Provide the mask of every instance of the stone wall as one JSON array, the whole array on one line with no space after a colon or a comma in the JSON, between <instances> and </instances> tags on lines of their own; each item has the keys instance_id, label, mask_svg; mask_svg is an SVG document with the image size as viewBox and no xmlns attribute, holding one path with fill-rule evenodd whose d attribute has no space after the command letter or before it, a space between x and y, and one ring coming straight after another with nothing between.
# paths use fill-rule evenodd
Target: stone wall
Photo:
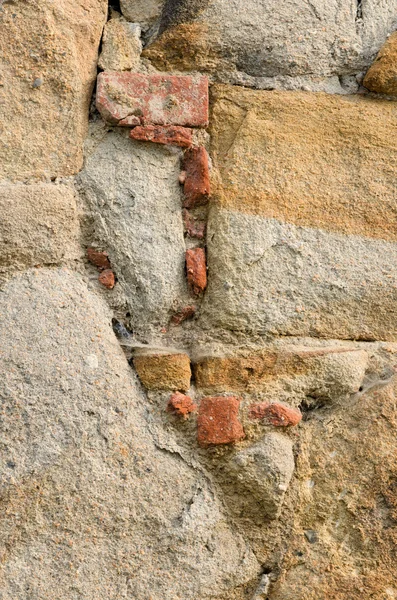
<instances>
[{"instance_id":1,"label":"stone wall","mask_svg":"<svg viewBox=\"0 0 397 600\"><path fill-rule=\"evenodd\" d=\"M385 600L397 598L397 301L396 152L397 116L397 1L243 0L88 0L0 0L0 365L0 533L0 600Z\"/></svg>"}]
</instances>

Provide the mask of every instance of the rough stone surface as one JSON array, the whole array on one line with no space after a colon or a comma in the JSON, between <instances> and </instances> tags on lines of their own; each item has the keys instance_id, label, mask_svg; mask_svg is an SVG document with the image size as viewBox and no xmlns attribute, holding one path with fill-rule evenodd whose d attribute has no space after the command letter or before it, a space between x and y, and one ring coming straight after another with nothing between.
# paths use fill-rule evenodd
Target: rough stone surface
<instances>
[{"instance_id":1,"label":"rough stone surface","mask_svg":"<svg viewBox=\"0 0 397 600\"><path fill-rule=\"evenodd\" d=\"M389 37L376 58L375 62L371 66L364 79L363 85L371 91L391 95L397 95L397 31Z\"/></svg>"},{"instance_id":2,"label":"rough stone surface","mask_svg":"<svg viewBox=\"0 0 397 600\"><path fill-rule=\"evenodd\" d=\"M130 131L130 137L135 140L146 141L168 145L173 145L187 148L192 145L193 138L192 129L175 126L155 126L148 125L144 126L137 126Z\"/></svg>"},{"instance_id":3,"label":"rough stone surface","mask_svg":"<svg viewBox=\"0 0 397 600\"><path fill-rule=\"evenodd\" d=\"M197 405L193 401L191 397L180 393L181 392L177 392L172 395L167 405L167 410L173 413L186 419L190 413L197 411Z\"/></svg>"},{"instance_id":4,"label":"rough stone surface","mask_svg":"<svg viewBox=\"0 0 397 600\"><path fill-rule=\"evenodd\" d=\"M185 208L191 208L202 205L207 203L210 192L209 163L208 154L205 148L200 147L190 149L185 152L183 164L185 174L184 179L184 202L183 204Z\"/></svg>"},{"instance_id":5,"label":"rough stone surface","mask_svg":"<svg viewBox=\"0 0 397 600\"><path fill-rule=\"evenodd\" d=\"M132 22L149 23L156 19L160 15L163 2L163 0L120 0L120 4L122 12L125 18Z\"/></svg>"},{"instance_id":6,"label":"rough stone surface","mask_svg":"<svg viewBox=\"0 0 397 600\"><path fill-rule=\"evenodd\" d=\"M265 402L251 405L249 411L250 418L261 420L275 426L281 427L296 426L302 419L302 413L298 410L277 402L271 403Z\"/></svg>"},{"instance_id":7,"label":"rough stone surface","mask_svg":"<svg viewBox=\"0 0 397 600\"><path fill-rule=\"evenodd\" d=\"M252 580L260 572L260 566L245 541L225 520L220 502L207 477L184 461L177 451L165 451L152 435L144 399L111 328L108 311L99 299L89 291L80 278L65 270L34 270L14 279L2 290L0 318L1 406L1 485L2 508L0 520L1 550L0 589L4 598L52 600L72 600L105 597L110 600L125 598L166 600L229 597L234 589Z\"/></svg>"},{"instance_id":8,"label":"rough stone surface","mask_svg":"<svg viewBox=\"0 0 397 600\"><path fill-rule=\"evenodd\" d=\"M172 390L188 391L190 387L191 371L189 357L185 354L160 354L156 355L144 354L145 355L135 357L133 363L139 377L142 383L147 389L154 390Z\"/></svg>"},{"instance_id":9,"label":"rough stone surface","mask_svg":"<svg viewBox=\"0 0 397 600\"><path fill-rule=\"evenodd\" d=\"M44 265L66 263L81 257L82 253L79 243L80 232L74 188L66 185L36 184L28 185L18 184L16 185L0 185L0 270L7 268L23 268L38 265Z\"/></svg>"},{"instance_id":10,"label":"rough stone surface","mask_svg":"<svg viewBox=\"0 0 397 600\"><path fill-rule=\"evenodd\" d=\"M103 118L110 123L117 124L131 116L139 118L142 124L171 125L194 127L205 127L208 123L208 81L206 77L178 76L167 74L118 73L110 71L98 74L96 105Z\"/></svg>"},{"instance_id":11,"label":"rough stone surface","mask_svg":"<svg viewBox=\"0 0 397 600\"><path fill-rule=\"evenodd\" d=\"M396 420L395 404L396 385L394 380L385 387L375 387L352 402L342 405L330 413L319 409L300 431L300 445L303 450L296 461L301 480L294 488L294 492L286 499L287 509L292 518L291 533L280 576L271 589L271 600L293 600L300 598L315 600L322 598L337 600L359 600L363 598L393 598L396 593L395 548L396 516L396 460L397 452L395 436ZM317 541L310 543L304 532L316 532ZM396 360L392 353L391 362Z\"/></svg>"},{"instance_id":12,"label":"rough stone surface","mask_svg":"<svg viewBox=\"0 0 397 600\"><path fill-rule=\"evenodd\" d=\"M138 23L130 23L124 19L117 13L113 13L111 20L105 25L102 41L102 50L98 60L98 67L104 70L123 71L128 71L137 69L139 65L142 48L142 44L140 39L141 31L140 27Z\"/></svg>"},{"instance_id":13,"label":"rough stone surface","mask_svg":"<svg viewBox=\"0 0 397 600\"><path fill-rule=\"evenodd\" d=\"M198 295L206 290L207 284L207 271L205 250L202 248L194 248L186 251L186 267L188 284L194 294Z\"/></svg>"},{"instance_id":14,"label":"rough stone surface","mask_svg":"<svg viewBox=\"0 0 397 600\"><path fill-rule=\"evenodd\" d=\"M368 364L368 354L363 347L335 346L314 348L309 346L270 345L253 353L245 351L243 356L209 357L202 358L194 364L195 383L199 390L207 393L222 392L234 392L250 394L261 392L268 392L273 402L274 385L284 382L290 394L300 392L313 398L319 398L324 402L330 403L357 393L363 382ZM296 403L301 404L302 398Z\"/></svg>"},{"instance_id":15,"label":"rough stone surface","mask_svg":"<svg viewBox=\"0 0 397 600\"><path fill-rule=\"evenodd\" d=\"M279 514L284 497L289 485L295 468L293 450L293 445L290 439L278 433L267 433L260 442L246 449L242 450L232 457L228 465L230 474L234 475L237 485L241 486L252 497L247 499L248 503L253 499L261 506L263 519L275 519Z\"/></svg>"},{"instance_id":16,"label":"rough stone surface","mask_svg":"<svg viewBox=\"0 0 397 600\"><path fill-rule=\"evenodd\" d=\"M199 406L199 411L197 424L198 428L197 436L199 445L206 447L212 445L219 445L235 443L241 441L245 436L243 428L239 420L239 413L240 399L231 396L225 397L221 396L219 397L207 397L202 399Z\"/></svg>"},{"instance_id":17,"label":"rough stone surface","mask_svg":"<svg viewBox=\"0 0 397 600\"><path fill-rule=\"evenodd\" d=\"M21 181L76 174L82 166L82 148L87 129L89 103L96 74L97 52L108 6L107 0L88 0L84 3L67 0L45 1L28 0L17 5L11 2L2 3L0 14L0 57L1 84L0 89L0 178Z\"/></svg>"},{"instance_id":18,"label":"rough stone surface","mask_svg":"<svg viewBox=\"0 0 397 600\"><path fill-rule=\"evenodd\" d=\"M211 275L205 297L202 317L204 324L209 320L214 325L228 329L276 334L348 339L397 340L397 314L395 309L397 296L397 278L394 267L397 257L397 245L391 242L338 234L281 223L275 220L233 211L215 209L211 211L208 233L208 265Z\"/></svg>"},{"instance_id":19,"label":"rough stone surface","mask_svg":"<svg viewBox=\"0 0 397 600\"><path fill-rule=\"evenodd\" d=\"M237 76L244 82L255 84L258 79L282 75L295 77L307 74L321 76L345 75L362 71L369 65L388 34L395 30L397 23L397 4L395 0L381 3L377 0L365 0L358 4L350 0L337 0L333 2L294 0L290 2L246 0L243 9L239 0L166 0L160 24L160 36L145 52L160 69L197 70L214 73L218 80L236 80Z\"/></svg>"},{"instance_id":20,"label":"rough stone surface","mask_svg":"<svg viewBox=\"0 0 397 600\"><path fill-rule=\"evenodd\" d=\"M92 215L95 240L98 246L107 249L112 258L112 265L117 274L118 283L127 295L133 326L145 327L151 324L167 324L175 302L183 298L186 288L184 269L184 257L185 251L179 182L179 156L158 145L141 144L128 139L121 131L104 134L86 160L85 168L79 178Z\"/></svg>"},{"instance_id":21,"label":"rough stone surface","mask_svg":"<svg viewBox=\"0 0 397 600\"><path fill-rule=\"evenodd\" d=\"M397 128L397 106L394 102L357 96L346 97L298 92L257 92L229 86L214 86L212 98L212 153L218 176L213 194L221 206L246 213L274 218L301 226L317 227L324 230L397 241L397 231L394 225L396 196L394 171L397 167L397 152L394 139Z\"/></svg>"}]
</instances>

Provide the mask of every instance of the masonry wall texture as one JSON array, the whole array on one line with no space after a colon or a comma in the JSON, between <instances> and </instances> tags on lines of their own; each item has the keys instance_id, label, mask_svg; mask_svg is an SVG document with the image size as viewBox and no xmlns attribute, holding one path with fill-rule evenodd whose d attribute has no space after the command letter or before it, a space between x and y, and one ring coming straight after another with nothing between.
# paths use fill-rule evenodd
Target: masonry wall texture
<instances>
[{"instance_id":1,"label":"masonry wall texture","mask_svg":"<svg viewBox=\"0 0 397 600\"><path fill-rule=\"evenodd\" d=\"M397 186L397 0L309 0L111 0L0 0L0 600L386 600L397 598Z\"/></svg>"}]
</instances>

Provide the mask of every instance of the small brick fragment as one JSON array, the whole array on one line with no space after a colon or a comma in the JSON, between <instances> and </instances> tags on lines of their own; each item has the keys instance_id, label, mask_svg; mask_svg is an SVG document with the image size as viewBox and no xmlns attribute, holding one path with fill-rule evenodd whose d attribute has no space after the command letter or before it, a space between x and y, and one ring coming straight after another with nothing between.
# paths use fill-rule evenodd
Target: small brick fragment
<instances>
[{"instance_id":1,"label":"small brick fragment","mask_svg":"<svg viewBox=\"0 0 397 600\"><path fill-rule=\"evenodd\" d=\"M167 406L167 410L173 413L186 419L190 413L197 411L197 405L193 401L191 397L183 394L179 392L175 392L170 398Z\"/></svg>"},{"instance_id":2,"label":"small brick fragment","mask_svg":"<svg viewBox=\"0 0 397 600\"><path fill-rule=\"evenodd\" d=\"M197 220L193 218L187 209L183 209L183 215L184 227L185 231L190 237L200 239L204 239L206 230L206 223L203 221Z\"/></svg>"},{"instance_id":3,"label":"small brick fragment","mask_svg":"<svg viewBox=\"0 0 397 600\"><path fill-rule=\"evenodd\" d=\"M97 86L96 105L103 118L112 124L127 125L126 120L132 117L140 117L142 125L177 125L187 127L206 127L208 123L208 78L200 76L178 76L166 74L150 74L108 71L98 74Z\"/></svg>"},{"instance_id":4,"label":"small brick fragment","mask_svg":"<svg viewBox=\"0 0 397 600\"><path fill-rule=\"evenodd\" d=\"M244 431L238 417L240 401L237 397L228 396L230 397L207 397L202 399L199 407L198 422L198 441L199 445L205 447L211 445L217 445L235 443L241 440L245 437Z\"/></svg>"},{"instance_id":5,"label":"small brick fragment","mask_svg":"<svg viewBox=\"0 0 397 600\"><path fill-rule=\"evenodd\" d=\"M268 423L278 427L296 426L302 419L302 413L298 410L280 403L271 403L263 402L251 406L249 412L250 419L258 419L266 421Z\"/></svg>"},{"instance_id":6,"label":"small brick fragment","mask_svg":"<svg viewBox=\"0 0 397 600\"><path fill-rule=\"evenodd\" d=\"M105 252L98 251L91 247L87 248L87 257L90 262L100 270L110 269L111 265L107 253Z\"/></svg>"},{"instance_id":7,"label":"small brick fragment","mask_svg":"<svg viewBox=\"0 0 397 600\"><path fill-rule=\"evenodd\" d=\"M190 359L188 355L182 353L180 354L166 354L144 355L136 356L133 360L134 365L138 375L144 387L151 390L180 391L186 392L189 389L191 376Z\"/></svg>"},{"instance_id":8,"label":"small brick fragment","mask_svg":"<svg viewBox=\"0 0 397 600\"><path fill-rule=\"evenodd\" d=\"M172 324L177 325L179 325L186 320L193 317L194 316L196 311L196 307L193 305L189 305L184 307L174 315L171 319Z\"/></svg>"},{"instance_id":9,"label":"small brick fragment","mask_svg":"<svg viewBox=\"0 0 397 600\"><path fill-rule=\"evenodd\" d=\"M115 275L113 271L110 269L106 269L99 274L98 280L102 285L108 289L113 289L115 285L116 281Z\"/></svg>"},{"instance_id":10,"label":"small brick fragment","mask_svg":"<svg viewBox=\"0 0 397 600\"><path fill-rule=\"evenodd\" d=\"M188 283L192 291L196 295L198 295L206 289L207 285L207 278L206 259L205 250L202 248L194 248L186 251L186 261L187 277Z\"/></svg>"},{"instance_id":11,"label":"small brick fragment","mask_svg":"<svg viewBox=\"0 0 397 600\"><path fill-rule=\"evenodd\" d=\"M183 167L186 172L184 184L184 197L183 207L190 208L206 204L210 194L209 164L208 153L204 147L196 147L187 150L185 153Z\"/></svg>"},{"instance_id":12,"label":"small brick fragment","mask_svg":"<svg viewBox=\"0 0 397 600\"><path fill-rule=\"evenodd\" d=\"M138 126L131 130L130 134L130 138L137 140L168 145L173 145L188 148L192 145L193 138L192 129L183 127L174 126L145 125L147 126Z\"/></svg>"}]
</instances>

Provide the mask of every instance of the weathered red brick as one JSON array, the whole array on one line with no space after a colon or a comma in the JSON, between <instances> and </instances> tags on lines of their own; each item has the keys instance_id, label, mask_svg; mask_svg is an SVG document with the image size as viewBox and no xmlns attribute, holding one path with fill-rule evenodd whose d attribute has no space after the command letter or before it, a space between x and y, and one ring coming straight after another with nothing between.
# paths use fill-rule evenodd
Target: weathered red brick
<instances>
[{"instance_id":1,"label":"weathered red brick","mask_svg":"<svg viewBox=\"0 0 397 600\"><path fill-rule=\"evenodd\" d=\"M187 279L190 287L194 294L198 295L206 289L207 283L206 254L204 248L194 248L186 251L186 259Z\"/></svg>"},{"instance_id":2,"label":"weathered red brick","mask_svg":"<svg viewBox=\"0 0 397 600\"><path fill-rule=\"evenodd\" d=\"M208 154L204 147L195 147L185 151L183 167L186 172L184 184L184 197L183 207L188 208L207 204L210 193L209 163Z\"/></svg>"},{"instance_id":3,"label":"weathered red brick","mask_svg":"<svg viewBox=\"0 0 397 600\"><path fill-rule=\"evenodd\" d=\"M193 401L191 397L183 394L179 392L175 392L170 398L167 407L168 411L173 413L186 419L190 413L197 411L197 405Z\"/></svg>"},{"instance_id":4,"label":"weathered red brick","mask_svg":"<svg viewBox=\"0 0 397 600\"><path fill-rule=\"evenodd\" d=\"M286 405L279 403L273 403L264 402L252 405L251 406L249 412L250 419L259 419L265 421L270 424L280 427L295 426L302 420L302 414L299 409L295 409Z\"/></svg>"},{"instance_id":5,"label":"weathered red brick","mask_svg":"<svg viewBox=\"0 0 397 600\"><path fill-rule=\"evenodd\" d=\"M99 276L98 279L100 283L104 286L109 289L113 289L116 281L114 272L110 269L105 269L107 270L102 271Z\"/></svg>"},{"instance_id":6,"label":"weathered red brick","mask_svg":"<svg viewBox=\"0 0 397 600\"><path fill-rule=\"evenodd\" d=\"M107 252L98 251L91 247L87 248L87 257L90 262L100 270L110 269L111 265L108 256Z\"/></svg>"},{"instance_id":7,"label":"weathered red brick","mask_svg":"<svg viewBox=\"0 0 397 600\"><path fill-rule=\"evenodd\" d=\"M239 419L239 412L240 398L230 396L228 397L207 397L202 399L199 407L198 422L198 443L202 446L236 443L245 437L244 431Z\"/></svg>"},{"instance_id":8,"label":"weathered red brick","mask_svg":"<svg viewBox=\"0 0 397 600\"><path fill-rule=\"evenodd\" d=\"M104 119L112 124L129 125L138 124L128 122L132 117L135 122L137 118L142 125L152 124L159 125L177 125L191 127L206 127L208 123L208 81L206 77L180 76L165 74L149 74L122 72L103 72L98 75L96 103L98 109Z\"/></svg>"},{"instance_id":9,"label":"weathered red brick","mask_svg":"<svg viewBox=\"0 0 397 600\"><path fill-rule=\"evenodd\" d=\"M162 144L178 146L188 148L192 145L193 138L192 129L178 126L169 126L147 125L145 126L140 126L136 127L130 131L130 137L136 140L145 141Z\"/></svg>"},{"instance_id":10,"label":"weathered red brick","mask_svg":"<svg viewBox=\"0 0 397 600\"><path fill-rule=\"evenodd\" d=\"M196 306L192 305L189 305L184 307L180 310L171 318L171 322L175 325L179 325L180 324L184 321L194 316L196 311Z\"/></svg>"},{"instance_id":11,"label":"weathered red brick","mask_svg":"<svg viewBox=\"0 0 397 600\"><path fill-rule=\"evenodd\" d=\"M206 227L206 223L195 218L190 214L188 210L183 209L183 214L184 228L186 233L191 237L199 239L203 239L205 237Z\"/></svg>"}]
</instances>

